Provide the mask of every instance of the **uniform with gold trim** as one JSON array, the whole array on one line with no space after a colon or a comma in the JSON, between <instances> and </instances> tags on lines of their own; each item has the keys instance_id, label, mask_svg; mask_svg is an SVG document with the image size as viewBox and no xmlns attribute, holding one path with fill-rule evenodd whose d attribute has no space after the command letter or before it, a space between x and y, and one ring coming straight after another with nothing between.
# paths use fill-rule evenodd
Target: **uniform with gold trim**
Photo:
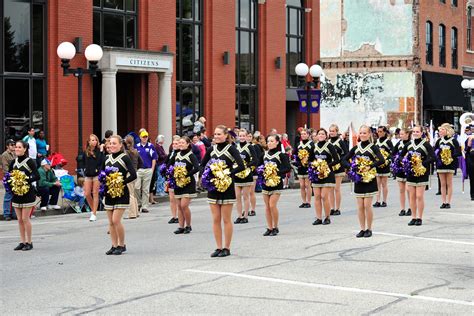
<instances>
[{"instance_id":1,"label":"uniform with gold trim","mask_svg":"<svg viewBox=\"0 0 474 316\"><path fill-rule=\"evenodd\" d=\"M336 137L331 137L330 140L331 143L335 148L337 152L339 161L348 153L349 149L347 143L343 141L340 137L341 136L334 136ZM340 163L336 164L332 167L335 176L345 176L345 173L346 174L344 169Z\"/></svg>"},{"instance_id":2,"label":"uniform with gold trim","mask_svg":"<svg viewBox=\"0 0 474 316\"><path fill-rule=\"evenodd\" d=\"M401 153L401 157L405 157L409 151L413 151L419 153L421 157L422 165L426 168L426 172L423 175L417 176L410 174L407 175L407 184L413 186L425 186L429 184L430 164L435 161L435 154L433 148L429 142L426 138L421 138L417 139L413 139L408 144L407 143Z\"/></svg>"},{"instance_id":3,"label":"uniform with gold trim","mask_svg":"<svg viewBox=\"0 0 474 316\"><path fill-rule=\"evenodd\" d=\"M123 209L129 207L130 195L127 184L133 181L137 178L136 171L133 166L132 162L129 156L122 152L107 155L104 164L104 171L106 167L116 167L121 174L123 178L124 186L123 194L118 197L112 197L109 193L105 192L105 204L104 208L107 210Z\"/></svg>"},{"instance_id":4,"label":"uniform with gold trim","mask_svg":"<svg viewBox=\"0 0 474 316\"><path fill-rule=\"evenodd\" d=\"M390 176L390 171L391 155L393 148L393 144L389 138L387 137L381 137L377 139L376 144L378 147L384 158L384 163L380 165L376 168L377 172L377 176Z\"/></svg>"},{"instance_id":5,"label":"uniform with gold trim","mask_svg":"<svg viewBox=\"0 0 474 316\"><path fill-rule=\"evenodd\" d=\"M332 169L333 166L337 165L340 161L339 156L335 147L330 141L326 140L324 141L320 141L314 144L313 150L310 154L310 164L319 159L324 160L328 167L328 175L324 178L320 179L319 177L317 182L312 181L312 187L316 188L327 187L335 187L335 175Z\"/></svg>"},{"instance_id":6,"label":"uniform with gold trim","mask_svg":"<svg viewBox=\"0 0 474 316\"><path fill-rule=\"evenodd\" d=\"M279 145L277 148L271 149L265 152L264 156L260 159L259 166L263 165L267 162L274 162L278 169L278 174L280 181L277 186L272 187L268 186L264 183L262 185L262 194L271 195L276 194L280 194L283 189L284 178L291 169L290 161L288 155L281 151Z\"/></svg>"},{"instance_id":7,"label":"uniform with gold trim","mask_svg":"<svg viewBox=\"0 0 474 316\"><path fill-rule=\"evenodd\" d=\"M314 143L309 139L307 140L301 140L293 151L293 155L295 158L297 169L298 178L308 178L308 172L309 154L313 151ZM302 160L301 158L306 156L307 154L308 158Z\"/></svg>"},{"instance_id":8,"label":"uniform with gold trim","mask_svg":"<svg viewBox=\"0 0 474 316\"><path fill-rule=\"evenodd\" d=\"M235 175L235 186L248 186L252 185L253 181L253 175L255 168L258 163L258 159L257 154L255 151L254 145L246 142L241 142L236 145L236 147L240 154L243 160L247 170L242 171L242 172ZM248 175L244 177L245 173Z\"/></svg>"},{"instance_id":9,"label":"uniform with gold trim","mask_svg":"<svg viewBox=\"0 0 474 316\"><path fill-rule=\"evenodd\" d=\"M173 165L177 162L186 164L187 175L190 179L190 182L183 187L182 188L177 186L174 189L175 198L192 198L197 197L196 188L196 183L194 175L200 171L199 164L197 157L195 156L190 148L179 151L169 160L169 165Z\"/></svg>"},{"instance_id":10,"label":"uniform with gold trim","mask_svg":"<svg viewBox=\"0 0 474 316\"><path fill-rule=\"evenodd\" d=\"M458 157L462 155L460 148L459 142L453 137L444 136L444 137L438 139L435 144L434 149L436 156L437 163L437 167L436 171L439 173L454 173L458 166Z\"/></svg>"},{"instance_id":11,"label":"uniform with gold trim","mask_svg":"<svg viewBox=\"0 0 474 316\"><path fill-rule=\"evenodd\" d=\"M12 206L16 208L27 208L32 207L36 205L36 195L35 190L32 183L40 179L40 176L35 162L33 159L29 158L27 154L14 159L10 164L9 169L11 173L14 170L18 170L23 172L27 177L27 181L29 186L29 190L25 194L21 195L13 194L12 202Z\"/></svg>"},{"instance_id":12,"label":"uniform with gold trim","mask_svg":"<svg viewBox=\"0 0 474 316\"><path fill-rule=\"evenodd\" d=\"M407 177L402 167L402 162L403 156L400 155L403 149L410 141L411 140L401 140L393 147L392 152L392 161L394 161L396 156L398 155L399 157L398 161L399 167L398 165L399 169L394 176L395 176L397 181L402 182L406 182L407 178Z\"/></svg>"}]
</instances>

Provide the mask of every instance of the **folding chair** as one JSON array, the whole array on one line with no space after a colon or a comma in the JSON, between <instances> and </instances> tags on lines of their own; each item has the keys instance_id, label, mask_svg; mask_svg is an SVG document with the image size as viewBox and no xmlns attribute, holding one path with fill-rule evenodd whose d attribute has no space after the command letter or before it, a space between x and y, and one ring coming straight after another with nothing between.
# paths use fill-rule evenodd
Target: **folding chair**
<instances>
[{"instance_id":1,"label":"folding chair","mask_svg":"<svg viewBox=\"0 0 474 316\"><path fill-rule=\"evenodd\" d=\"M74 193L75 182L74 181L74 177L70 175L64 175L60 177L61 188L62 194L62 203L63 213L66 213L68 208L72 208L75 212L80 213L82 212L82 210L79 206L75 196Z\"/></svg>"}]
</instances>

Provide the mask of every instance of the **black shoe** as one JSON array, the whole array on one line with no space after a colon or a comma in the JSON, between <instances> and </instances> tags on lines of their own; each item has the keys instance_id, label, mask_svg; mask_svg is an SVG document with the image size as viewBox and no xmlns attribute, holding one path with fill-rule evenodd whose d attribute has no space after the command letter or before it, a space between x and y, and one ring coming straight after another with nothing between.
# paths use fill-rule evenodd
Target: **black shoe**
<instances>
[{"instance_id":1,"label":"black shoe","mask_svg":"<svg viewBox=\"0 0 474 316\"><path fill-rule=\"evenodd\" d=\"M440 209L445 209L446 207L446 203L443 203L440 207Z\"/></svg>"},{"instance_id":2,"label":"black shoe","mask_svg":"<svg viewBox=\"0 0 474 316\"><path fill-rule=\"evenodd\" d=\"M277 236L278 234L278 230L274 229L272 229L270 235L271 236Z\"/></svg>"},{"instance_id":3,"label":"black shoe","mask_svg":"<svg viewBox=\"0 0 474 316\"><path fill-rule=\"evenodd\" d=\"M111 249L110 249L104 254L108 255L112 255L116 248L112 246Z\"/></svg>"},{"instance_id":4,"label":"black shoe","mask_svg":"<svg viewBox=\"0 0 474 316\"><path fill-rule=\"evenodd\" d=\"M451 207L449 203L446 203L445 206L446 209L450 209Z\"/></svg>"},{"instance_id":5,"label":"black shoe","mask_svg":"<svg viewBox=\"0 0 474 316\"><path fill-rule=\"evenodd\" d=\"M244 224L248 223L248 218L242 218L241 221L242 224Z\"/></svg>"},{"instance_id":6,"label":"black shoe","mask_svg":"<svg viewBox=\"0 0 474 316\"><path fill-rule=\"evenodd\" d=\"M121 248L122 252L122 253L127 251L126 246L126 245L122 246L117 246Z\"/></svg>"},{"instance_id":7,"label":"black shoe","mask_svg":"<svg viewBox=\"0 0 474 316\"><path fill-rule=\"evenodd\" d=\"M335 210L333 209L330 210L330 214L331 216L336 214L334 214L335 212Z\"/></svg>"},{"instance_id":8,"label":"black shoe","mask_svg":"<svg viewBox=\"0 0 474 316\"><path fill-rule=\"evenodd\" d=\"M362 230L355 236L358 238L364 237L365 236L365 232L366 231Z\"/></svg>"},{"instance_id":9,"label":"black shoe","mask_svg":"<svg viewBox=\"0 0 474 316\"><path fill-rule=\"evenodd\" d=\"M270 236L272 232L272 229L268 229L267 227L267 229L263 235L264 236Z\"/></svg>"},{"instance_id":10,"label":"black shoe","mask_svg":"<svg viewBox=\"0 0 474 316\"><path fill-rule=\"evenodd\" d=\"M238 224L242 223L243 218L239 217L234 221L234 224Z\"/></svg>"},{"instance_id":11,"label":"black shoe","mask_svg":"<svg viewBox=\"0 0 474 316\"><path fill-rule=\"evenodd\" d=\"M253 210L249 212L249 216L256 216L256 212Z\"/></svg>"},{"instance_id":12,"label":"black shoe","mask_svg":"<svg viewBox=\"0 0 474 316\"><path fill-rule=\"evenodd\" d=\"M372 235L372 231L368 229L367 229L364 234L364 237L367 238L371 237Z\"/></svg>"},{"instance_id":13,"label":"black shoe","mask_svg":"<svg viewBox=\"0 0 474 316\"><path fill-rule=\"evenodd\" d=\"M278 229L277 227L272 230L276 231L277 234L279 234L279 227Z\"/></svg>"},{"instance_id":14,"label":"black shoe","mask_svg":"<svg viewBox=\"0 0 474 316\"><path fill-rule=\"evenodd\" d=\"M221 249L217 249L212 253L211 253L210 257L215 258L213 257L218 257L221 251L222 251Z\"/></svg>"},{"instance_id":15,"label":"black shoe","mask_svg":"<svg viewBox=\"0 0 474 316\"><path fill-rule=\"evenodd\" d=\"M373 204L373 207L380 207L381 206L380 202L377 202Z\"/></svg>"},{"instance_id":16,"label":"black shoe","mask_svg":"<svg viewBox=\"0 0 474 316\"><path fill-rule=\"evenodd\" d=\"M300 208L306 208L306 203L302 203L299 207Z\"/></svg>"},{"instance_id":17,"label":"black shoe","mask_svg":"<svg viewBox=\"0 0 474 316\"><path fill-rule=\"evenodd\" d=\"M223 248L221 252L219 253L218 257L226 257L231 255L230 250L226 248Z\"/></svg>"},{"instance_id":18,"label":"black shoe","mask_svg":"<svg viewBox=\"0 0 474 316\"><path fill-rule=\"evenodd\" d=\"M334 209L334 214L332 214L336 216L340 215L341 215L341 214L340 210L336 209L335 211Z\"/></svg>"},{"instance_id":19,"label":"black shoe","mask_svg":"<svg viewBox=\"0 0 474 316\"><path fill-rule=\"evenodd\" d=\"M401 210L399 214L397 215L402 216L406 216L406 211L405 210Z\"/></svg>"},{"instance_id":20,"label":"black shoe","mask_svg":"<svg viewBox=\"0 0 474 316\"><path fill-rule=\"evenodd\" d=\"M6 221L10 221L13 219L9 216L7 216L3 219Z\"/></svg>"},{"instance_id":21,"label":"black shoe","mask_svg":"<svg viewBox=\"0 0 474 316\"><path fill-rule=\"evenodd\" d=\"M140 210L142 211L140 212L144 213L148 213L150 212L146 209L144 208Z\"/></svg>"},{"instance_id":22,"label":"black shoe","mask_svg":"<svg viewBox=\"0 0 474 316\"><path fill-rule=\"evenodd\" d=\"M417 226L421 226L422 224L422 219L416 219L416 221L415 225Z\"/></svg>"},{"instance_id":23,"label":"black shoe","mask_svg":"<svg viewBox=\"0 0 474 316\"><path fill-rule=\"evenodd\" d=\"M310 203L306 203L305 209L306 208L311 208L311 204Z\"/></svg>"},{"instance_id":24,"label":"black shoe","mask_svg":"<svg viewBox=\"0 0 474 316\"><path fill-rule=\"evenodd\" d=\"M18 246L14 248L14 251L22 250L25 246L25 244L23 243L19 243L19 245Z\"/></svg>"},{"instance_id":25,"label":"black shoe","mask_svg":"<svg viewBox=\"0 0 474 316\"><path fill-rule=\"evenodd\" d=\"M123 250L121 246L117 246L119 247L116 247L114 251L111 253L114 255L121 255L123 252Z\"/></svg>"},{"instance_id":26,"label":"black shoe","mask_svg":"<svg viewBox=\"0 0 474 316\"><path fill-rule=\"evenodd\" d=\"M184 234L186 230L184 229L186 228L179 228L173 232L175 233L173 234Z\"/></svg>"},{"instance_id":27,"label":"black shoe","mask_svg":"<svg viewBox=\"0 0 474 316\"><path fill-rule=\"evenodd\" d=\"M321 219L317 219L311 224L314 225L321 225L323 223Z\"/></svg>"},{"instance_id":28,"label":"black shoe","mask_svg":"<svg viewBox=\"0 0 474 316\"><path fill-rule=\"evenodd\" d=\"M412 214L412 212L410 208L409 208L407 212L406 211L406 216L411 216Z\"/></svg>"},{"instance_id":29,"label":"black shoe","mask_svg":"<svg viewBox=\"0 0 474 316\"><path fill-rule=\"evenodd\" d=\"M330 218L328 217L326 217L323 222L322 225L327 225L331 223Z\"/></svg>"},{"instance_id":30,"label":"black shoe","mask_svg":"<svg viewBox=\"0 0 474 316\"><path fill-rule=\"evenodd\" d=\"M387 207L387 203L386 202L382 202L381 205L381 207Z\"/></svg>"},{"instance_id":31,"label":"black shoe","mask_svg":"<svg viewBox=\"0 0 474 316\"><path fill-rule=\"evenodd\" d=\"M412 218L410 222L409 221L408 226L412 226L416 224L417 220Z\"/></svg>"},{"instance_id":32,"label":"black shoe","mask_svg":"<svg viewBox=\"0 0 474 316\"><path fill-rule=\"evenodd\" d=\"M184 234L188 234L192 231L192 227L191 226L187 226L186 225Z\"/></svg>"},{"instance_id":33,"label":"black shoe","mask_svg":"<svg viewBox=\"0 0 474 316\"><path fill-rule=\"evenodd\" d=\"M28 251L32 249L33 249L33 244L31 243L25 243L25 245L22 250L23 251Z\"/></svg>"},{"instance_id":34,"label":"black shoe","mask_svg":"<svg viewBox=\"0 0 474 316\"><path fill-rule=\"evenodd\" d=\"M437 192L436 195L441 195L441 192Z\"/></svg>"},{"instance_id":35,"label":"black shoe","mask_svg":"<svg viewBox=\"0 0 474 316\"><path fill-rule=\"evenodd\" d=\"M178 219L177 218L175 219L176 218L171 218L168 222L168 224L173 224L176 222L174 221Z\"/></svg>"}]
</instances>

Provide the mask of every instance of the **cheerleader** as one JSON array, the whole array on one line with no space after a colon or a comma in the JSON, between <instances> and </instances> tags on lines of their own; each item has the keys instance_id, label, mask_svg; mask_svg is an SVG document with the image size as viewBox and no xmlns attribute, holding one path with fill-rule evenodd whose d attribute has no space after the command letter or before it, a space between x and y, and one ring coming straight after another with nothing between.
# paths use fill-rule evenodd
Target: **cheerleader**
<instances>
[{"instance_id":1,"label":"cheerleader","mask_svg":"<svg viewBox=\"0 0 474 316\"><path fill-rule=\"evenodd\" d=\"M424 196L425 188L429 182L429 167L432 162L435 161L435 155L432 147L426 137L423 137L422 126L415 126L412 130L412 139L404 148L401 153L401 157L404 157L404 168L407 174L407 189L409 193L409 202L412 213L412 218L408 225L411 226L415 225L418 226L422 225L422 219L424 208Z\"/></svg>"},{"instance_id":2,"label":"cheerleader","mask_svg":"<svg viewBox=\"0 0 474 316\"><path fill-rule=\"evenodd\" d=\"M177 135L173 135L173 141L170 149L170 153L167 157L164 164L165 164L166 168L163 172L165 175L166 180L165 185L169 194L170 208L172 217L171 218L168 222L168 224L172 224L179 223L176 200L174 194L174 188L169 187L169 182L166 174L166 170L168 169L170 165L170 161L174 158L179 151L179 141L181 137Z\"/></svg>"},{"instance_id":3,"label":"cheerleader","mask_svg":"<svg viewBox=\"0 0 474 316\"><path fill-rule=\"evenodd\" d=\"M111 249L106 252L106 255L120 255L126 251L125 240L125 231L121 221L124 212L129 206L130 195L127 184L135 180L137 176L130 157L123 151L123 143L122 138L118 135L114 135L109 138L109 147L110 154L106 156L104 170L108 167L114 167L118 169L118 173L123 177L123 192L119 193L111 193L109 187L105 191L105 204L104 208L107 212L109 224L109 228L112 244Z\"/></svg>"},{"instance_id":4,"label":"cheerleader","mask_svg":"<svg viewBox=\"0 0 474 316\"><path fill-rule=\"evenodd\" d=\"M20 250L27 251L33 249L32 236L32 226L30 220L30 214L32 209L36 204L36 197L35 190L32 184L40 178L35 161L28 156L28 144L23 141L17 141L15 147L15 153L16 157L10 164L9 169L11 174L19 171L25 175L26 175L26 182L24 188L26 192L15 192L15 189L11 188L13 192L12 205L15 209L17 215L21 241L18 246L13 249L16 251Z\"/></svg>"},{"instance_id":5,"label":"cheerleader","mask_svg":"<svg viewBox=\"0 0 474 316\"><path fill-rule=\"evenodd\" d=\"M310 202L312 194L311 191L311 184L308 178L308 171L309 153L313 151L314 144L309 138L309 130L303 129L300 134L300 142L295 148L293 152L293 156L296 162L297 166L297 173L299 181L300 187L300 191L302 203L298 208L310 208L311 206Z\"/></svg>"},{"instance_id":6,"label":"cheerleader","mask_svg":"<svg viewBox=\"0 0 474 316\"><path fill-rule=\"evenodd\" d=\"M279 213L277 205L283 188L283 180L286 175L291 169L290 163L288 155L281 151L281 143L278 135L272 135L267 137L267 141L268 151L266 151L259 164L262 172L267 168L266 164L274 164L277 169L277 176L273 179L267 179L261 175L262 187L262 193L265 205L266 219L268 227L262 236L276 236L279 232L278 226L279 220Z\"/></svg>"},{"instance_id":7,"label":"cheerleader","mask_svg":"<svg viewBox=\"0 0 474 316\"><path fill-rule=\"evenodd\" d=\"M256 214L255 210L256 208L256 196L255 192L257 175L255 167L252 172L253 177L253 181L251 186L250 189L250 205L251 209L249 213L249 216L255 216ZM250 132L249 132L247 136L247 141L248 143L252 143L252 146L255 152L257 158L256 161L260 161L260 160L263 155L263 150L262 146L258 143L258 141L256 137L254 138Z\"/></svg>"},{"instance_id":8,"label":"cheerleader","mask_svg":"<svg viewBox=\"0 0 474 316\"><path fill-rule=\"evenodd\" d=\"M401 128L399 134L399 140L397 144L393 147L392 154L392 172L393 172L399 187L399 195L401 210L398 216L411 216L412 212L410 207L406 212L405 208L406 204L406 197L410 198L406 186L407 177L403 169L402 162L403 157L400 155L403 149L410 141L411 136L411 132L406 128Z\"/></svg>"},{"instance_id":9,"label":"cheerleader","mask_svg":"<svg viewBox=\"0 0 474 316\"><path fill-rule=\"evenodd\" d=\"M254 182L253 177L253 169L258 162L257 157L252 144L247 142L248 131L244 129L241 129L238 134L239 142L236 147L237 148L246 167L245 170L235 175L235 188L237 200L236 206L239 217L235 220L234 224L243 224L248 223L249 210L250 206L250 191L251 187Z\"/></svg>"},{"instance_id":10,"label":"cheerleader","mask_svg":"<svg viewBox=\"0 0 474 316\"><path fill-rule=\"evenodd\" d=\"M350 150L348 154L344 157L342 162L345 167L350 168L349 173L351 180L355 182L354 191L357 201L358 213L358 217L361 230L356 236L358 238L372 236L372 228L373 218L372 201L377 192L376 172L375 168L384 163L384 158L379 149L371 140L371 130L369 126L364 125L359 128L359 143Z\"/></svg>"},{"instance_id":11,"label":"cheerleader","mask_svg":"<svg viewBox=\"0 0 474 316\"><path fill-rule=\"evenodd\" d=\"M332 167L335 177L335 188L329 192L329 201L331 208L330 215L340 215L341 197L341 187L342 181L346 174L344 168L339 164L337 164ZM347 143L342 140L339 134L339 129L336 124L332 124L329 128L329 132L330 140L332 144L335 148L338 154L339 160L347 154L349 150Z\"/></svg>"},{"instance_id":12,"label":"cheerleader","mask_svg":"<svg viewBox=\"0 0 474 316\"><path fill-rule=\"evenodd\" d=\"M330 211L329 194L335 187L335 176L332 167L339 163L340 160L337 151L330 141L328 141L328 133L323 127L317 131L318 138L318 142L314 145L313 150L310 155L309 178L311 182L315 198L315 202L316 218L312 225L326 225L330 224ZM325 217L324 222L322 219L322 209L324 205Z\"/></svg>"},{"instance_id":13,"label":"cheerleader","mask_svg":"<svg viewBox=\"0 0 474 316\"><path fill-rule=\"evenodd\" d=\"M233 232L233 226L231 218L233 205L236 200L234 182L233 178L235 174L240 172L245 169L242 159L238 151L231 143L231 137L226 126L220 125L215 128L214 135L214 145L208 149L201 163L201 169L204 171L203 176L203 184L208 190L208 200L213 218L213 230L217 248L211 255L211 257L225 257L230 255L230 248ZM219 183L219 187L212 187L205 183L205 174L214 174L211 169L211 165L207 166L208 162L215 160L223 161L220 166L224 165L222 175L225 172L230 172L230 178L225 175ZM222 247L222 229L221 222L224 221L225 248ZM217 161L212 164L217 165ZM237 167L233 167L235 162Z\"/></svg>"},{"instance_id":14,"label":"cheerleader","mask_svg":"<svg viewBox=\"0 0 474 316\"><path fill-rule=\"evenodd\" d=\"M440 182L442 201L441 209L451 208L450 203L451 203L453 187L453 176L458 164L458 157L462 154L460 150L460 146L457 140L453 138L454 131L449 123L443 123L438 129L440 138L435 143L434 151L436 155L437 167L437 171Z\"/></svg>"},{"instance_id":15,"label":"cheerleader","mask_svg":"<svg viewBox=\"0 0 474 316\"><path fill-rule=\"evenodd\" d=\"M179 213L178 220L179 218L179 228L173 233L178 234L188 234L192 231L191 220L191 214L189 206L191 198L197 197L196 188L196 183L194 175L199 172L199 163L196 157L192 152L191 147L191 141L189 137L183 136L179 141L179 152L170 160L170 165L174 165L174 172L173 179L175 184L174 195ZM186 172L182 177L177 178L177 168L182 166L185 168Z\"/></svg>"},{"instance_id":16,"label":"cheerleader","mask_svg":"<svg viewBox=\"0 0 474 316\"><path fill-rule=\"evenodd\" d=\"M374 203L373 207L387 207L388 183L388 178L390 175L390 155L393 149L393 145L389 137L389 129L385 126L379 126L377 129L377 139L376 144L384 157L385 162L376 168L377 172L377 184L378 190L376 196L376 203ZM382 203L379 202L382 194Z\"/></svg>"}]
</instances>

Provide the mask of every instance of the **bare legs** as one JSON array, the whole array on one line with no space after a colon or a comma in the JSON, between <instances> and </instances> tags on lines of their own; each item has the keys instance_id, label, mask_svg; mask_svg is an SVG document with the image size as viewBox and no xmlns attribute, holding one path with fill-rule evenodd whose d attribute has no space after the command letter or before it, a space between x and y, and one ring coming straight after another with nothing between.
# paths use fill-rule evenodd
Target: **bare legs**
<instances>
[{"instance_id":1,"label":"bare legs","mask_svg":"<svg viewBox=\"0 0 474 316\"><path fill-rule=\"evenodd\" d=\"M377 185L378 189L376 198L376 202L380 202L380 196L382 193L382 202L386 202L387 201L388 191L388 177L386 176L378 176L376 177L377 181Z\"/></svg>"},{"instance_id":2,"label":"bare legs","mask_svg":"<svg viewBox=\"0 0 474 316\"><path fill-rule=\"evenodd\" d=\"M216 243L218 249L222 249L223 242L222 239L222 226L221 224L223 220L224 226L224 242L225 248L230 249L231 242L233 233L233 225L231 219L233 205L231 204L220 205L216 204L210 204L211 211L213 219L213 230Z\"/></svg>"},{"instance_id":3,"label":"bare legs","mask_svg":"<svg viewBox=\"0 0 474 316\"><path fill-rule=\"evenodd\" d=\"M361 231L365 231L366 229L371 230L372 230L373 217L372 204L373 197L358 197L357 199L358 213L358 217Z\"/></svg>"},{"instance_id":4,"label":"bare legs","mask_svg":"<svg viewBox=\"0 0 474 316\"><path fill-rule=\"evenodd\" d=\"M272 230L276 228L278 228L279 218L279 212L277 206L280 196L280 194L275 194L271 195L263 194L264 203L265 203L266 218L268 229Z\"/></svg>"},{"instance_id":5,"label":"bare legs","mask_svg":"<svg viewBox=\"0 0 474 316\"><path fill-rule=\"evenodd\" d=\"M250 190L251 186L247 186L243 187L236 186L235 188L236 196L237 204L236 202L238 217L241 218L248 218L248 214L250 206Z\"/></svg>"},{"instance_id":6,"label":"bare legs","mask_svg":"<svg viewBox=\"0 0 474 316\"><path fill-rule=\"evenodd\" d=\"M322 219L322 210L324 206L325 215L325 219L330 217L330 210L329 195L333 189L334 188L313 188L315 199L315 204L316 216L318 219Z\"/></svg>"},{"instance_id":7,"label":"bare legs","mask_svg":"<svg viewBox=\"0 0 474 316\"><path fill-rule=\"evenodd\" d=\"M450 204L451 202L452 196L452 192L453 174L451 173L438 173L440 181L441 194L442 198L442 203L445 204Z\"/></svg>"},{"instance_id":8,"label":"bare legs","mask_svg":"<svg viewBox=\"0 0 474 316\"><path fill-rule=\"evenodd\" d=\"M330 208L336 210L340 210L341 204L341 185L343 178L344 177L338 176L335 177L336 181L336 185L335 188L331 188L330 192L329 193L329 198Z\"/></svg>"},{"instance_id":9,"label":"bare legs","mask_svg":"<svg viewBox=\"0 0 474 316\"><path fill-rule=\"evenodd\" d=\"M177 204L174 193L174 190L170 189L169 192L170 207L172 218L177 218Z\"/></svg>"},{"instance_id":10,"label":"bare legs","mask_svg":"<svg viewBox=\"0 0 474 316\"><path fill-rule=\"evenodd\" d=\"M20 234L20 237L21 243L27 243L31 244L32 236L32 227L29 215L30 217L31 208L15 208L16 213L17 215Z\"/></svg>"},{"instance_id":11,"label":"bare legs","mask_svg":"<svg viewBox=\"0 0 474 316\"><path fill-rule=\"evenodd\" d=\"M108 209L107 214L109 222L109 230L113 247L119 246L123 247L125 243L125 232L124 227L121 221L125 209L115 209L114 211Z\"/></svg>"},{"instance_id":12,"label":"bare legs","mask_svg":"<svg viewBox=\"0 0 474 316\"><path fill-rule=\"evenodd\" d=\"M256 182L255 179L250 187L250 192L249 190L250 199L249 197L250 202L250 206L252 211L255 211L256 207L256 197L255 190Z\"/></svg>"},{"instance_id":13,"label":"bare legs","mask_svg":"<svg viewBox=\"0 0 474 316\"><path fill-rule=\"evenodd\" d=\"M95 180L91 181L85 181L84 184L84 192L87 202L90 207L93 214L96 215L99 203L99 190L100 184L98 180Z\"/></svg>"},{"instance_id":14,"label":"bare legs","mask_svg":"<svg viewBox=\"0 0 474 316\"><path fill-rule=\"evenodd\" d=\"M310 204L311 198L311 189L312 191L310 180L307 178L302 178L301 175L299 179L300 187L300 191L302 202L303 203L305 203Z\"/></svg>"},{"instance_id":15,"label":"bare legs","mask_svg":"<svg viewBox=\"0 0 474 316\"><path fill-rule=\"evenodd\" d=\"M190 203L190 198L183 198L179 199L176 199L176 202L179 214L178 217L179 223L179 227L182 228L187 227L191 227L191 212L189 207Z\"/></svg>"},{"instance_id":16,"label":"bare legs","mask_svg":"<svg viewBox=\"0 0 474 316\"><path fill-rule=\"evenodd\" d=\"M422 219L423 214L424 210L424 198L425 186L412 186L408 185L407 187L409 192L410 206L410 207L412 211L412 219Z\"/></svg>"}]
</instances>

